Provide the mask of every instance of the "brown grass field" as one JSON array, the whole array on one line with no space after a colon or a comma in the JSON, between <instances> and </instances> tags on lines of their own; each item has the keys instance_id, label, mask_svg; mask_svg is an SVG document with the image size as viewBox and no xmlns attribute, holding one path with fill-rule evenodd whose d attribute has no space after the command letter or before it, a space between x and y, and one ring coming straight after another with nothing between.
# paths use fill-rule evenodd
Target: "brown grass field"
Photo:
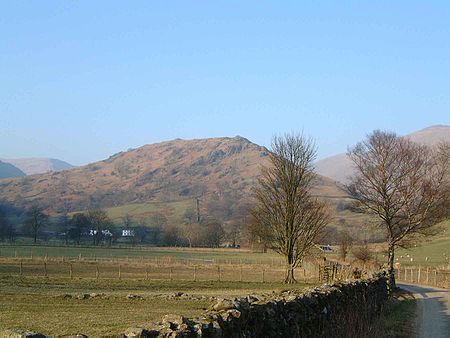
<instances>
[{"instance_id":1,"label":"brown grass field","mask_svg":"<svg viewBox=\"0 0 450 338\"><path fill-rule=\"evenodd\" d=\"M262 254L241 250L204 250L162 249L154 248L150 250L131 249L42 247L2 246L0 261L0 330L13 329L31 330L53 336L81 333L89 335L110 335L122 333L129 327L142 326L161 319L164 314L179 314L189 317L200 315L213 301L215 297L234 297L257 293L267 293L284 290L287 286L282 283L284 272L280 258L272 253ZM300 289L317 283L315 267L312 263L295 272L300 282L292 287ZM84 299L80 296L93 293L98 296ZM127 299L129 294L137 295L140 299ZM185 293L179 297L170 296L179 292ZM79 254L82 249L81 260Z\"/></svg>"}]
</instances>

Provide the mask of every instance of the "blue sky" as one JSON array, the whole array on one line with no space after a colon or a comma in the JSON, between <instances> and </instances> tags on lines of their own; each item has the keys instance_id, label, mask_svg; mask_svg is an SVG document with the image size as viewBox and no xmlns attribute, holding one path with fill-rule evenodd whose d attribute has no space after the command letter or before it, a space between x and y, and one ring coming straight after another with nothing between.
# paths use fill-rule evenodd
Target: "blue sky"
<instances>
[{"instance_id":1,"label":"blue sky","mask_svg":"<svg viewBox=\"0 0 450 338\"><path fill-rule=\"evenodd\" d=\"M280 2L270 1L0 1L0 158L39 156L59 158L78 165L102 159L118 151L173 138L195 138L242 135L259 144L269 145L272 135L292 131L303 131L316 139L320 158L344 151L375 128L388 129L404 134L435 124L450 124L450 6L449 2L381 1Z\"/></svg>"}]
</instances>

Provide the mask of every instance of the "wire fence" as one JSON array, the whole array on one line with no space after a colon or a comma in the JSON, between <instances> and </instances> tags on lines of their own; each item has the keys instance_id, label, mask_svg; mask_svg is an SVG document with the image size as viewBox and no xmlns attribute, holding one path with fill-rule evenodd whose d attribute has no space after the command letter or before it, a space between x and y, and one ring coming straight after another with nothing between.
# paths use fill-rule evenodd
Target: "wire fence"
<instances>
[{"instance_id":1,"label":"wire fence","mask_svg":"<svg viewBox=\"0 0 450 338\"><path fill-rule=\"evenodd\" d=\"M446 288L450 288L450 269L442 269L431 267L404 267L396 269L396 277L397 281L402 281L415 284L419 284L439 287Z\"/></svg>"},{"instance_id":2,"label":"wire fence","mask_svg":"<svg viewBox=\"0 0 450 338\"><path fill-rule=\"evenodd\" d=\"M101 260L82 260L62 258L58 259L52 258L1 258L0 263L0 275L27 277L47 277L78 279L82 278L97 279L125 279L166 280L193 281L246 282L281 282L286 272L285 268L277 266L258 264L186 264L181 261L174 260L170 261L160 260L130 260L122 259L113 261ZM302 267L296 269L296 276L298 280L308 282L317 280L319 269L312 263L307 263Z\"/></svg>"},{"instance_id":3,"label":"wire fence","mask_svg":"<svg viewBox=\"0 0 450 338\"><path fill-rule=\"evenodd\" d=\"M5 258L40 259L51 260L60 259L85 261L126 262L138 260L142 262L151 260L157 263L160 262L171 264L175 262L180 262L184 264L228 264L232 265L249 264L255 264L277 266L281 267L285 266L285 260L280 257L269 256L261 257L257 254L254 257L250 251L246 258L247 251L239 251L231 252L225 249L211 249L197 248L193 249L179 248L125 248L80 247L68 246L64 247L48 246L44 247L28 245L14 246L2 245L0 248L0 258ZM221 256L222 252L225 252L231 256L225 255Z\"/></svg>"}]
</instances>

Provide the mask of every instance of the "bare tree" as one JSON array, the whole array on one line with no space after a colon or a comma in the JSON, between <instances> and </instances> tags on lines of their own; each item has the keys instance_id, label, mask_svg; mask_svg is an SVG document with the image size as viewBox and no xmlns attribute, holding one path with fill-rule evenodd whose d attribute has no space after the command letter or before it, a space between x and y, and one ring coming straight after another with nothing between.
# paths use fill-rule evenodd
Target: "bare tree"
<instances>
[{"instance_id":1,"label":"bare tree","mask_svg":"<svg viewBox=\"0 0 450 338\"><path fill-rule=\"evenodd\" d=\"M48 217L39 206L35 205L33 205L27 212L27 217L25 223L25 224L31 231L34 239L34 243L38 242L37 241L37 237L39 232L47 223Z\"/></svg>"},{"instance_id":2,"label":"bare tree","mask_svg":"<svg viewBox=\"0 0 450 338\"><path fill-rule=\"evenodd\" d=\"M225 237L225 232L221 223L214 219L209 219L202 224L201 244L208 247L220 247Z\"/></svg>"},{"instance_id":3,"label":"bare tree","mask_svg":"<svg viewBox=\"0 0 450 338\"><path fill-rule=\"evenodd\" d=\"M82 213L76 213L72 215L70 222L71 227L69 231L69 235L79 246L83 232L86 231L90 224L90 221L86 214Z\"/></svg>"},{"instance_id":4,"label":"bare tree","mask_svg":"<svg viewBox=\"0 0 450 338\"><path fill-rule=\"evenodd\" d=\"M106 212L102 209L94 209L88 211L88 217L92 232L93 238L93 245L99 245L101 240L103 236L103 231L112 223Z\"/></svg>"},{"instance_id":5,"label":"bare tree","mask_svg":"<svg viewBox=\"0 0 450 338\"><path fill-rule=\"evenodd\" d=\"M373 257L373 253L370 249L367 243L367 241L364 241L363 245L357 247L353 250L353 254L355 258L362 262L364 266L364 270L366 267L366 263L370 261Z\"/></svg>"},{"instance_id":6,"label":"bare tree","mask_svg":"<svg viewBox=\"0 0 450 338\"><path fill-rule=\"evenodd\" d=\"M67 246L69 239L70 220L68 215L65 211L56 219L56 223L62 234L64 238L64 242Z\"/></svg>"},{"instance_id":7,"label":"bare tree","mask_svg":"<svg viewBox=\"0 0 450 338\"><path fill-rule=\"evenodd\" d=\"M356 174L352 177L347 189L356 202L356 206L361 211L375 216L380 220L379 225L385 230L388 249L388 257L389 281L391 289L395 287L394 258L396 247L405 245L412 240L417 240L419 236L429 234L431 226L448 217L449 207L448 199L449 173L450 163L448 146L443 145L436 151L399 137L393 133L382 131L375 131L365 139L347 152L356 167Z\"/></svg>"},{"instance_id":8,"label":"bare tree","mask_svg":"<svg viewBox=\"0 0 450 338\"><path fill-rule=\"evenodd\" d=\"M231 243L232 247L236 248L238 244L238 242L241 236L241 233L243 225L241 221L237 220L231 220L226 228L227 238Z\"/></svg>"},{"instance_id":9,"label":"bare tree","mask_svg":"<svg viewBox=\"0 0 450 338\"><path fill-rule=\"evenodd\" d=\"M184 216L184 221L182 225L179 230L180 234L187 242L190 247L198 245L201 237L202 230L200 224L197 223L197 216L195 210L191 208L187 208L185 212L183 216Z\"/></svg>"},{"instance_id":10,"label":"bare tree","mask_svg":"<svg viewBox=\"0 0 450 338\"><path fill-rule=\"evenodd\" d=\"M122 219L123 225L125 229L128 229L133 227L134 223L132 218L129 214L125 214L124 218L123 216Z\"/></svg>"},{"instance_id":11,"label":"bare tree","mask_svg":"<svg viewBox=\"0 0 450 338\"><path fill-rule=\"evenodd\" d=\"M344 230L340 232L339 237L339 247L340 255L344 262L345 262L347 256L353 244L353 239L348 232Z\"/></svg>"},{"instance_id":12,"label":"bare tree","mask_svg":"<svg viewBox=\"0 0 450 338\"><path fill-rule=\"evenodd\" d=\"M255 220L257 227L261 228L258 232L265 241L269 247L286 258L287 269L284 283L295 283L294 269L301 264L305 256L314 245L328 222L329 218L326 205L310 195L316 176L314 172L313 163L316 156L316 149L313 141L301 135L287 135L283 137L274 137L272 143L272 151L270 155L270 166L262 168L261 176L258 181L258 186L254 190L256 205L252 210L252 215Z\"/></svg>"},{"instance_id":13,"label":"bare tree","mask_svg":"<svg viewBox=\"0 0 450 338\"><path fill-rule=\"evenodd\" d=\"M9 221L6 216L6 215L0 207L0 240L5 240L3 239L7 237L7 228L10 226Z\"/></svg>"}]
</instances>

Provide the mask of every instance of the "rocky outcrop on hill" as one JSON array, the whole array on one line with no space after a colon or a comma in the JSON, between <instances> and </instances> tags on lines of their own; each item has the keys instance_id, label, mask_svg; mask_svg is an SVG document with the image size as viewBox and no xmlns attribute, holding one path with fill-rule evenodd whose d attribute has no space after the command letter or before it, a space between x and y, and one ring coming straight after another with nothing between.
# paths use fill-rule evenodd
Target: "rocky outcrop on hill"
<instances>
[{"instance_id":1,"label":"rocky outcrop on hill","mask_svg":"<svg viewBox=\"0 0 450 338\"><path fill-rule=\"evenodd\" d=\"M176 140L149 145L116 154L105 160L69 170L0 181L0 199L19 207L28 207L33 204L38 204L52 212L85 210L89 208L107 208L132 203L192 200L200 196L207 201L227 199L227 205L232 203L237 207L245 203L259 175L261 165L267 164L269 150L238 136L231 138L217 138L193 140ZM328 179L321 178L315 191L316 195L346 195Z\"/></svg>"}]
</instances>

